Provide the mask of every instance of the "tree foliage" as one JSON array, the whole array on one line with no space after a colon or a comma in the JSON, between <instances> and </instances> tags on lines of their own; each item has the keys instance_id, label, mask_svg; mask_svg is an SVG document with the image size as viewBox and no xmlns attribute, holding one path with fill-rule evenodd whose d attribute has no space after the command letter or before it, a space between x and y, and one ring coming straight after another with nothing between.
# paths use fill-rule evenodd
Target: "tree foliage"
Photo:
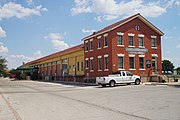
<instances>
[{"instance_id":1,"label":"tree foliage","mask_svg":"<svg viewBox=\"0 0 180 120\"><path fill-rule=\"evenodd\" d=\"M175 70L177 70L177 74L180 75L180 67L179 67Z\"/></svg>"},{"instance_id":2,"label":"tree foliage","mask_svg":"<svg viewBox=\"0 0 180 120\"><path fill-rule=\"evenodd\" d=\"M168 73L168 71L174 72L173 71L175 66L173 64L170 60L163 60L162 65L162 71L163 69L164 73Z\"/></svg>"},{"instance_id":3,"label":"tree foliage","mask_svg":"<svg viewBox=\"0 0 180 120\"><path fill-rule=\"evenodd\" d=\"M6 76L7 72L7 60L1 56L0 57L0 75Z\"/></svg>"}]
</instances>

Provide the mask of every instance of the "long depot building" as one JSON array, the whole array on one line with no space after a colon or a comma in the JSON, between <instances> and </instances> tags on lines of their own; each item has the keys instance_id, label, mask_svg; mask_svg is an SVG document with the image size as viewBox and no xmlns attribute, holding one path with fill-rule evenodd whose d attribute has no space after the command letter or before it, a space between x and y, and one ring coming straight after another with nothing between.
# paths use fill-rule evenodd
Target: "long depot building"
<instances>
[{"instance_id":1,"label":"long depot building","mask_svg":"<svg viewBox=\"0 0 180 120\"><path fill-rule=\"evenodd\" d=\"M63 75L70 76L83 76L83 80L86 79L93 79L98 76L102 76L110 74L114 72L125 70L141 76L148 76L153 74L157 74L161 75L162 68L161 41L161 36L164 34L156 27L141 15L139 13L129 17L123 20L106 27L82 39L85 43L57 53L32 61L24 65L39 67L38 68L38 75L45 79L53 79L54 76L60 80L61 80ZM51 78L48 77L51 76Z\"/></svg>"}]
</instances>

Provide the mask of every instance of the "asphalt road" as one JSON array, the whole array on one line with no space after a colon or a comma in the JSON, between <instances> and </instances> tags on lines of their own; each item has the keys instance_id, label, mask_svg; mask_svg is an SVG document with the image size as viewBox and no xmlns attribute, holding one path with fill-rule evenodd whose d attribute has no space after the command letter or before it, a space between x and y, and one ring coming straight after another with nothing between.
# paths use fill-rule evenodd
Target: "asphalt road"
<instances>
[{"instance_id":1,"label":"asphalt road","mask_svg":"<svg viewBox=\"0 0 180 120\"><path fill-rule=\"evenodd\" d=\"M103 88L95 86L86 87L82 87L49 83L40 82L34 81L12 81L8 79L4 79L0 78L0 120L131 120L129 119L136 120L180 120L180 87L159 86L133 85L123 86L123 85L111 88L109 87Z\"/></svg>"}]
</instances>

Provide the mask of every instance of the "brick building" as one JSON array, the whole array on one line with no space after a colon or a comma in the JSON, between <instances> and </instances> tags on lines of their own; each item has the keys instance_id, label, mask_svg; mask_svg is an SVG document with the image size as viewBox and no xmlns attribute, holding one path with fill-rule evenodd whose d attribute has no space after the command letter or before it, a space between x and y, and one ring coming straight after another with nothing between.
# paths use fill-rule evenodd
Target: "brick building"
<instances>
[{"instance_id":1,"label":"brick building","mask_svg":"<svg viewBox=\"0 0 180 120\"><path fill-rule=\"evenodd\" d=\"M84 38L83 37L84 43L84 54L85 68L84 73L85 71L85 76L94 77L106 75L122 70L126 70L138 75L145 76L152 74L161 74L162 64L161 65L162 60L161 49L161 36L164 34L159 29L152 24L140 14L136 14L123 20L106 27Z\"/></svg>"},{"instance_id":2,"label":"brick building","mask_svg":"<svg viewBox=\"0 0 180 120\"><path fill-rule=\"evenodd\" d=\"M83 38L84 44L78 45L74 47L49 55L27 63L22 66L27 67L32 67L37 68L38 72L38 77L41 77L43 79L52 79L56 78L60 81L65 74L67 77L71 76L74 80L74 76L82 76L80 81L86 80L90 81L87 78L93 79L98 76L102 76L106 75L111 74L118 71L125 70L141 76L147 76L155 74L161 75L162 66L161 61L162 63L161 46L161 36L164 34L159 29L152 24L140 14L136 14L125 19L104 28L103 29L93 33L93 34Z\"/></svg>"}]
</instances>

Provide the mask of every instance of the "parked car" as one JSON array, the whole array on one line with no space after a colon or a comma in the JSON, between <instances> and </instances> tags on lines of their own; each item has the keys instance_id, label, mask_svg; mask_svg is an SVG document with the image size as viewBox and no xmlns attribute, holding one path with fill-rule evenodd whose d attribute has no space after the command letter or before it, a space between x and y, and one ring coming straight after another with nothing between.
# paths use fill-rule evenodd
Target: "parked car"
<instances>
[{"instance_id":1,"label":"parked car","mask_svg":"<svg viewBox=\"0 0 180 120\"><path fill-rule=\"evenodd\" d=\"M117 84L121 84L123 83L128 84L135 83L135 85L139 85L141 81L141 77L137 75L133 75L131 72L127 71L119 71L117 72L107 76L100 77L96 77L96 84L101 85L103 86L101 87L105 87L106 85L110 85L112 87L116 85Z\"/></svg>"}]
</instances>

